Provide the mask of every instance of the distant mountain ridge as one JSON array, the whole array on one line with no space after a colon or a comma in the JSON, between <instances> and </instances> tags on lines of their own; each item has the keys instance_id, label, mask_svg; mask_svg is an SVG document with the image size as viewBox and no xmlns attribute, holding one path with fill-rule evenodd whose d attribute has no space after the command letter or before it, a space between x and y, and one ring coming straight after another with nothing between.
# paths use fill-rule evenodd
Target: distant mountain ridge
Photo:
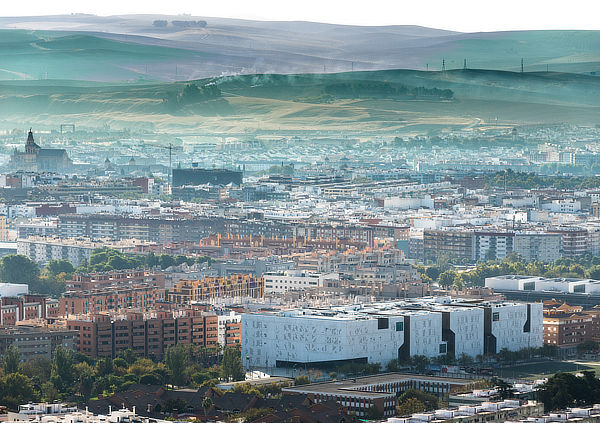
<instances>
[{"instance_id":1,"label":"distant mountain ridge","mask_svg":"<svg viewBox=\"0 0 600 423\"><path fill-rule=\"evenodd\" d=\"M413 26L364 27L306 22L267 22L193 16L134 15L102 17L91 15L65 15L61 16L16 17L0 18L0 79L73 79L103 81L135 81L139 80L172 81L197 79L225 75L268 73L324 73L391 69L440 70L444 61L446 69L462 69L465 63L468 68L519 71L522 57L526 72L541 71L600 74L600 31L527 31L484 33L463 33ZM206 26L173 26L172 21L206 21ZM153 25L156 20L168 21L166 26Z\"/></svg>"}]
</instances>

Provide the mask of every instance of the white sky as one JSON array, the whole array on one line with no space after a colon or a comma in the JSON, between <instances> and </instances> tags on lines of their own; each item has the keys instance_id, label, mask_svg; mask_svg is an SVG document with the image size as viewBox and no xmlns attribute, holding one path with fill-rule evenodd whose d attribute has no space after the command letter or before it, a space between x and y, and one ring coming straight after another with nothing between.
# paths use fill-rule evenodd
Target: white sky
<instances>
[{"instance_id":1,"label":"white sky","mask_svg":"<svg viewBox=\"0 0 600 423\"><path fill-rule=\"evenodd\" d=\"M0 0L0 16L25 16L72 13L88 13L100 15L129 14L175 14L187 13L198 16L269 20L304 20L342 24L365 25L418 25L469 32L520 29L600 29L600 1L594 0L400 0L186 0Z\"/></svg>"}]
</instances>

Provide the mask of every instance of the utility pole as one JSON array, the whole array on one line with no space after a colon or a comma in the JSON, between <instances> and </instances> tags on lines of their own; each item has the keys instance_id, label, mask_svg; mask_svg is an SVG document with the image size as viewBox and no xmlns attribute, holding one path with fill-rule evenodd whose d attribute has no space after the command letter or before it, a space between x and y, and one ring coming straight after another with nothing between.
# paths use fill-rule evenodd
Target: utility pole
<instances>
[{"instance_id":1,"label":"utility pole","mask_svg":"<svg viewBox=\"0 0 600 423\"><path fill-rule=\"evenodd\" d=\"M167 147L169 151L169 183L172 187L172 143L169 143L168 147Z\"/></svg>"}]
</instances>

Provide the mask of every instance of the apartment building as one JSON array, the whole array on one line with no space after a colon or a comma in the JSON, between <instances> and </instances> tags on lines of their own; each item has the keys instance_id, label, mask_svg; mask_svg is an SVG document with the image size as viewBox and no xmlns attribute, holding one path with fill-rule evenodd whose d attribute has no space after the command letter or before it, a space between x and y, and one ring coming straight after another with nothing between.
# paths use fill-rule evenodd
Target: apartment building
<instances>
[{"instance_id":1,"label":"apartment building","mask_svg":"<svg viewBox=\"0 0 600 423\"><path fill-rule=\"evenodd\" d=\"M102 313L75 316L67 321L67 327L77 332L76 350L91 357L114 357L124 350L131 349L138 355L157 358L162 357L169 346L181 344L210 348L240 345L240 331L239 316L229 311L223 314L197 309L178 311L153 311L148 313L130 312L121 315Z\"/></svg>"},{"instance_id":2,"label":"apartment building","mask_svg":"<svg viewBox=\"0 0 600 423\"><path fill-rule=\"evenodd\" d=\"M40 321L53 321L59 317L59 304L58 300L48 298L42 295L30 294L26 294L18 297L9 297L7 296L0 298L0 326L14 326L21 322L37 320Z\"/></svg>"},{"instance_id":3,"label":"apartment building","mask_svg":"<svg viewBox=\"0 0 600 423\"><path fill-rule=\"evenodd\" d=\"M80 265L89 258L92 252L96 249L104 247L108 247L123 252L131 252L142 242L133 239L116 242L109 242L106 240L102 242L97 242L86 239L64 239L52 237L30 237L23 239L17 239L17 253L28 257L32 260L41 265L45 265L52 260L67 260L76 267Z\"/></svg>"},{"instance_id":4,"label":"apartment building","mask_svg":"<svg viewBox=\"0 0 600 423\"><path fill-rule=\"evenodd\" d=\"M474 234L474 261L501 260L513 252L514 244L514 233L496 232L487 232L476 231Z\"/></svg>"},{"instance_id":5,"label":"apartment building","mask_svg":"<svg viewBox=\"0 0 600 423\"><path fill-rule=\"evenodd\" d=\"M514 237L513 251L527 261L531 261L536 260L544 262L551 262L561 258L561 234L540 232L517 232Z\"/></svg>"},{"instance_id":6,"label":"apartment building","mask_svg":"<svg viewBox=\"0 0 600 423\"><path fill-rule=\"evenodd\" d=\"M147 283L161 288L165 288L165 274L161 272L150 272L139 269L130 269L126 270L114 270L106 272L95 272L87 274L78 273L73 275L72 279L66 282L66 291L87 291L97 289L105 288L112 285L122 285Z\"/></svg>"},{"instance_id":7,"label":"apartment building","mask_svg":"<svg viewBox=\"0 0 600 423\"><path fill-rule=\"evenodd\" d=\"M55 348L61 344L65 349L75 351L77 332L63 328L31 325L18 325L20 326L0 327L0 355L2 355L10 345L15 345L19 350L21 357L21 361L26 361L37 358L43 358L52 359Z\"/></svg>"},{"instance_id":8,"label":"apartment building","mask_svg":"<svg viewBox=\"0 0 600 423\"><path fill-rule=\"evenodd\" d=\"M165 300L165 289L156 287L154 284L146 283L139 283L141 284L107 286L97 289L86 291L66 291L59 300L59 313L63 316L78 314L119 311L131 309L137 311L148 311L156 308L157 303Z\"/></svg>"},{"instance_id":9,"label":"apartment building","mask_svg":"<svg viewBox=\"0 0 600 423\"><path fill-rule=\"evenodd\" d=\"M597 309L585 310L580 306L571 306L564 303L558 306L545 305L543 323L544 327L544 343L550 345L557 347L562 354L567 355L577 353L577 346L585 342L591 341L595 341L600 338L600 314Z\"/></svg>"},{"instance_id":10,"label":"apartment building","mask_svg":"<svg viewBox=\"0 0 600 423\"><path fill-rule=\"evenodd\" d=\"M220 277L208 277L198 280L180 280L168 293L168 300L177 304L189 304L193 302L206 302L216 298L228 298L241 297L262 298L264 295L264 282L262 278L251 274L232 274L232 275Z\"/></svg>"},{"instance_id":11,"label":"apartment building","mask_svg":"<svg viewBox=\"0 0 600 423\"><path fill-rule=\"evenodd\" d=\"M423 255L426 260L436 260L441 257L459 259L463 259L469 261L473 261L474 257L474 248L475 240L474 233L470 231L458 230L425 230L423 234Z\"/></svg>"},{"instance_id":12,"label":"apartment building","mask_svg":"<svg viewBox=\"0 0 600 423\"><path fill-rule=\"evenodd\" d=\"M561 254L568 257L572 256L585 255L588 251L588 233L585 229L574 227L561 227L548 230L549 233L561 234Z\"/></svg>"}]
</instances>

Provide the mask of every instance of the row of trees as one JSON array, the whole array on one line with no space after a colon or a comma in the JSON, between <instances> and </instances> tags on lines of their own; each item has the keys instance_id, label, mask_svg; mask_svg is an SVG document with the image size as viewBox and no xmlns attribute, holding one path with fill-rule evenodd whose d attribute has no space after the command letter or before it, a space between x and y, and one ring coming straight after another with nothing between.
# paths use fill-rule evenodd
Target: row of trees
<instances>
[{"instance_id":1,"label":"row of trees","mask_svg":"<svg viewBox=\"0 0 600 423\"><path fill-rule=\"evenodd\" d=\"M449 89L444 89L420 87L411 87L404 85L378 81L361 81L359 82L352 82L328 84L323 88L323 93L339 98L429 98L447 100L452 99L454 95L453 91Z\"/></svg>"},{"instance_id":2,"label":"row of trees","mask_svg":"<svg viewBox=\"0 0 600 423\"><path fill-rule=\"evenodd\" d=\"M425 283L437 282L441 287L450 287L461 288L465 286L484 286L485 278L508 274L552 277L567 277L600 279L600 257L588 255L576 257L561 258L551 263L546 263L539 261L526 261L516 254L513 254L503 260L478 263L473 269L462 272L454 271L450 262L446 260L440 260L437 264L428 266L420 265L416 267Z\"/></svg>"},{"instance_id":3,"label":"row of trees","mask_svg":"<svg viewBox=\"0 0 600 423\"><path fill-rule=\"evenodd\" d=\"M546 411L564 409L568 407L574 407L589 406L597 403L600 398L600 379L596 378L594 372L589 371L585 371L581 376L577 376L570 373L558 373L548 379L548 381L538 389L537 395L538 399L543 403Z\"/></svg>"},{"instance_id":4,"label":"row of trees","mask_svg":"<svg viewBox=\"0 0 600 423\"><path fill-rule=\"evenodd\" d=\"M516 172L509 169L504 172L498 172L493 175L486 177L486 184L490 187L503 187L506 179L506 186L510 188L521 188L525 189L546 188L553 187L559 189L586 189L600 187L600 176L575 177L573 176L547 176L533 173L521 172ZM589 172L589 167L581 165L581 169L576 168L568 169L574 173L580 173Z\"/></svg>"},{"instance_id":5,"label":"row of trees","mask_svg":"<svg viewBox=\"0 0 600 423\"><path fill-rule=\"evenodd\" d=\"M128 255L112 249L104 247L93 251L89 259L76 269L68 260L51 260L42 270L38 264L27 257L22 255L8 255L0 258L0 281L7 283L21 283L29 285L30 292L57 297L64 293L66 281L70 279L75 272L83 273L142 268L154 268L159 267L163 270L171 266L184 264L191 265L198 263L212 263L212 259L204 256L198 257L189 257L182 255L173 256L165 254L157 255L150 253L146 255Z\"/></svg>"},{"instance_id":6,"label":"row of trees","mask_svg":"<svg viewBox=\"0 0 600 423\"><path fill-rule=\"evenodd\" d=\"M231 381L243 380L245 375L241 363L239 348L211 349L193 347L188 345L179 344L168 348L162 361L156 361L138 356L131 350L126 350L114 359L107 358L93 360L86 356L67 350L60 346L55 349L53 361L43 358L37 358L21 364L19 351L14 345L7 348L2 358L2 372L0 372L0 402L14 409L25 402L42 400L47 401L63 400L71 398L84 402L101 394L106 395L125 390L133 384L188 386L197 387L206 385L215 386L220 380Z\"/></svg>"}]
</instances>

